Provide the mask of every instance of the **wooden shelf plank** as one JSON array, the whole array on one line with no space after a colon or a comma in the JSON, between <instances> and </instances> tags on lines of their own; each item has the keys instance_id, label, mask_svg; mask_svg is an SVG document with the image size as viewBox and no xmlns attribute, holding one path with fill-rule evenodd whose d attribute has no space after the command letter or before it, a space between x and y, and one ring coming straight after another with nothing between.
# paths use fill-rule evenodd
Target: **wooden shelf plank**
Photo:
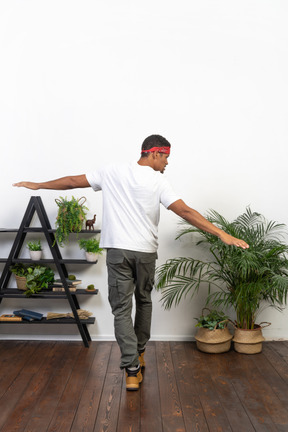
<instances>
[{"instance_id":1,"label":"wooden shelf plank","mask_svg":"<svg viewBox=\"0 0 288 432\"><path fill-rule=\"evenodd\" d=\"M24 298L22 299L30 298L28 299L35 298L39 298L37 299L45 298L49 299L48 298L52 299L53 298L58 299L62 298L67 299L66 293L65 292L51 291L42 290L39 294L32 295L31 297L26 297L25 295L25 291L19 290L15 288L7 288L5 289L0 290L0 298ZM84 289L78 289L74 292L69 291L71 295L78 295L87 296L94 295L98 294L99 289L97 289L93 292L89 292Z\"/></svg>"},{"instance_id":2,"label":"wooden shelf plank","mask_svg":"<svg viewBox=\"0 0 288 432\"><path fill-rule=\"evenodd\" d=\"M43 259L35 261L27 258L13 258L12 261L14 263L22 263L27 264L32 263L36 263L51 264L56 262L51 258L52 259ZM95 264L99 261L98 260L94 262L90 262L85 259L75 259L71 258L67 259L63 258L62 259L58 259L58 262L64 264Z\"/></svg>"},{"instance_id":3,"label":"wooden shelf plank","mask_svg":"<svg viewBox=\"0 0 288 432\"><path fill-rule=\"evenodd\" d=\"M41 227L24 227L23 231L26 232L39 232L43 233L43 228ZM84 229L79 232L80 233L74 232L76 233L69 233L72 235L84 233L95 234L97 234L101 232L102 231L98 229L92 230L88 230ZM14 228L0 228L0 232L3 233L16 233L19 231L19 227L18 229ZM48 229L48 232L51 233L55 233L56 231L56 229Z\"/></svg>"},{"instance_id":4,"label":"wooden shelf plank","mask_svg":"<svg viewBox=\"0 0 288 432\"><path fill-rule=\"evenodd\" d=\"M26 321L25 320L19 321L0 321L0 325L5 324L19 324L21 325L26 324L30 325L31 324L72 324L77 325L74 318L64 317L66 318L49 319L48 321L45 317L40 320ZM79 321L83 324L94 324L95 322L95 317L91 317L85 320L81 320Z\"/></svg>"}]
</instances>

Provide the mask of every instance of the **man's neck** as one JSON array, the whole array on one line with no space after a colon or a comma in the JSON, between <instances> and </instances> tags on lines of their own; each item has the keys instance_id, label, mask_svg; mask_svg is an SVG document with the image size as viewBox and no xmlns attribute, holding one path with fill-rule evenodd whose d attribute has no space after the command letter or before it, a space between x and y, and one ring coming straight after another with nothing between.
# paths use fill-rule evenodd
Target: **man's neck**
<instances>
[{"instance_id":1,"label":"man's neck","mask_svg":"<svg viewBox=\"0 0 288 432\"><path fill-rule=\"evenodd\" d=\"M141 157L138 161L137 163L141 166L148 166L152 168L153 168L153 159L149 157Z\"/></svg>"}]
</instances>

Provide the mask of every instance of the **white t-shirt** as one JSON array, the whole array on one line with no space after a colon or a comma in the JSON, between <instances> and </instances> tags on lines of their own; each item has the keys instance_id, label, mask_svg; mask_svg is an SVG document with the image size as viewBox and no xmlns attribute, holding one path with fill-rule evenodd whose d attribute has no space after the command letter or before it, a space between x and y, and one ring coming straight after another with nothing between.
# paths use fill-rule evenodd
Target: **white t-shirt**
<instances>
[{"instance_id":1,"label":"white t-shirt","mask_svg":"<svg viewBox=\"0 0 288 432\"><path fill-rule=\"evenodd\" d=\"M135 162L125 165L111 165L102 167L91 173L86 174L86 178L94 191L102 190L103 194L103 211L100 246L104 248L117 248L145 252L156 252L158 247L158 226L160 214L160 202L167 208L174 202L179 199L163 175L159 172L148 166L142 166Z\"/></svg>"}]
</instances>

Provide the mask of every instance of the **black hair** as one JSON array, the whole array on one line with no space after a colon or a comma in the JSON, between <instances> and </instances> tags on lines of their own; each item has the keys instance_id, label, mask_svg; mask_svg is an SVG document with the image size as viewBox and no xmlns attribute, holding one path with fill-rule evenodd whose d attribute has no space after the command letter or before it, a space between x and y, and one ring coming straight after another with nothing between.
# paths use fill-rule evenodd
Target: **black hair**
<instances>
[{"instance_id":1,"label":"black hair","mask_svg":"<svg viewBox=\"0 0 288 432\"><path fill-rule=\"evenodd\" d=\"M141 151L146 150L148 150L154 147L171 147L170 143L163 137L164 136L153 134L155 135L148 136L143 142L141 147ZM146 154L145 152L140 155L143 157L147 157L149 153L147 152Z\"/></svg>"}]
</instances>

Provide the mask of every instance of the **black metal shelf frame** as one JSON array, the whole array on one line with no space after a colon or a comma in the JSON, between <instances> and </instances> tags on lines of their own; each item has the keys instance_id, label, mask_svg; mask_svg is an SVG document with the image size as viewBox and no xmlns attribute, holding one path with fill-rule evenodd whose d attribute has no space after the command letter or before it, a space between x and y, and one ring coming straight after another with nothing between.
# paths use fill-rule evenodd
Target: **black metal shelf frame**
<instances>
[{"instance_id":1,"label":"black metal shelf frame","mask_svg":"<svg viewBox=\"0 0 288 432\"><path fill-rule=\"evenodd\" d=\"M80 307L78 302L77 295L92 295L98 292L89 293L84 290L79 289L74 292L70 292L69 287L66 280L68 276L66 265L70 263L77 264L89 264L86 260L70 259L63 259L58 245L55 241L55 229L52 229L40 196L32 196L29 202L21 223L18 229L7 229L1 228L0 233L17 233L12 246L8 258L0 258L0 262L5 264L0 280L0 304L4 298L24 298L23 293L16 289L11 289L7 288L11 275L10 267L13 263L22 262L31 262L31 260L18 258L28 232L42 232L45 236L47 242L52 255L52 259L45 259L38 261L44 264L53 263L56 267L65 291L63 292L41 292L31 298L46 299L67 299L74 317L70 319L62 319L34 321L30 323L39 324L76 324L77 326L85 347L89 347L89 343L91 338L86 324L94 324L95 318L91 317L87 320L80 320L77 311ZM29 227L31 221L36 211L42 227ZM26 324L28 322L23 322L1 321L1 324ZM99 233L101 230L82 230L81 233Z\"/></svg>"}]
</instances>

